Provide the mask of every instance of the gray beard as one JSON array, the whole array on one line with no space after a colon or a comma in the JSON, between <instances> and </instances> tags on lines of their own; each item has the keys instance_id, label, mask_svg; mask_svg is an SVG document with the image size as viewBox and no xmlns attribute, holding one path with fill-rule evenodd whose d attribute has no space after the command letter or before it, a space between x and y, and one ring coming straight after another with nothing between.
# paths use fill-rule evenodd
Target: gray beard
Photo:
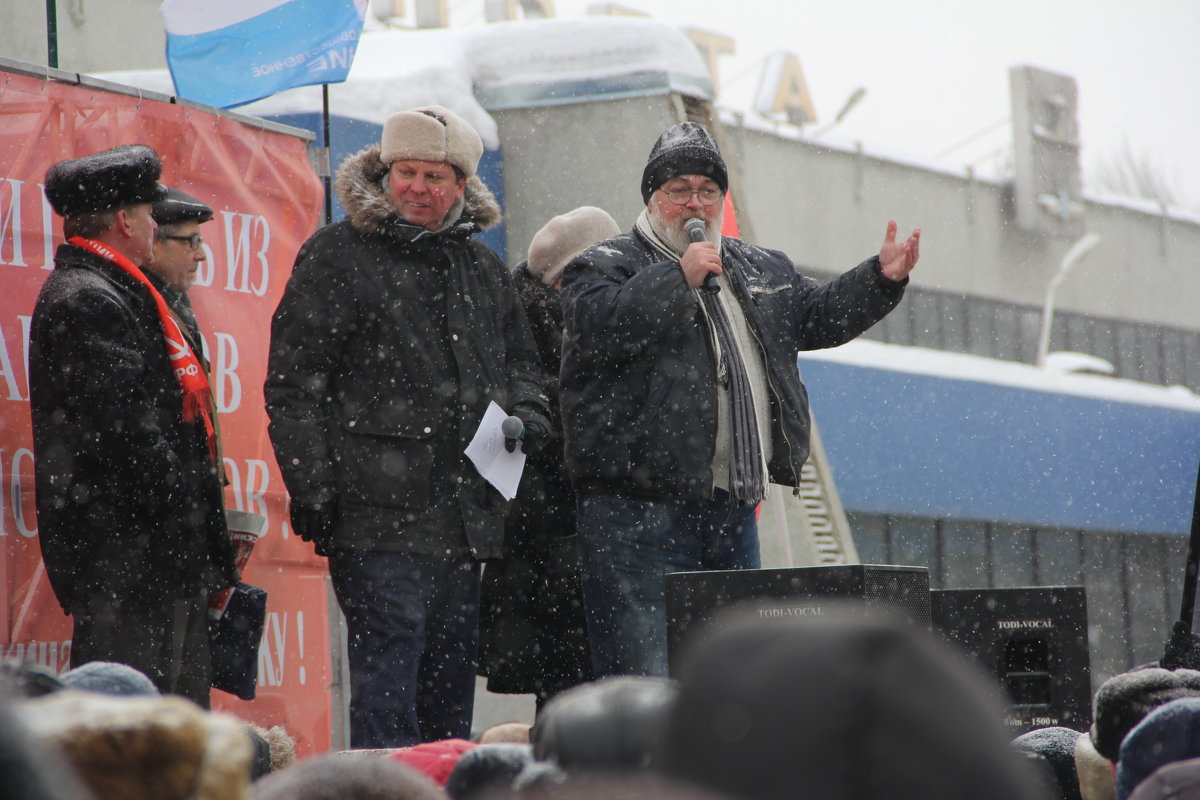
<instances>
[{"instance_id":1,"label":"gray beard","mask_svg":"<svg viewBox=\"0 0 1200 800\"><path fill-rule=\"evenodd\" d=\"M678 255L682 255L691 243L684 230L688 217L681 217L668 224L659 216L657 204L653 203L647 209L647 217L652 229L662 242ZM723 208L716 218L711 220L704 219L706 235L706 239L720 246L721 231L723 219Z\"/></svg>"}]
</instances>

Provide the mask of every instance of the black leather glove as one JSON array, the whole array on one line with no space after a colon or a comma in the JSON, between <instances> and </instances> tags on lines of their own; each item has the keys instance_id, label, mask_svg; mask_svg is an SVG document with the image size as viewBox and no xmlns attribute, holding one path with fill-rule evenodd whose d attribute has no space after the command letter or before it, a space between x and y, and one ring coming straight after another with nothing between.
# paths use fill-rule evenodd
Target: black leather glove
<instances>
[{"instance_id":1,"label":"black leather glove","mask_svg":"<svg viewBox=\"0 0 1200 800\"><path fill-rule=\"evenodd\" d=\"M519 413L524 423L524 432L520 439L522 451L529 457L543 451L554 437L550 427L539 418L533 418L527 419Z\"/></svg>"},{"instance_id":2,"label":"black leather glove","mask_svg":"<svg viewBox=\"0 0 1200 800\"><path fill-rule=\"evenodd\" d=\"M290 515L293 531L304 541L314 543L317 554L327 556L333 545L335 523L337 518L337 499L335 497L319 502L309 502L296 498L291 499Z\"/></svg>"}]
</instances>

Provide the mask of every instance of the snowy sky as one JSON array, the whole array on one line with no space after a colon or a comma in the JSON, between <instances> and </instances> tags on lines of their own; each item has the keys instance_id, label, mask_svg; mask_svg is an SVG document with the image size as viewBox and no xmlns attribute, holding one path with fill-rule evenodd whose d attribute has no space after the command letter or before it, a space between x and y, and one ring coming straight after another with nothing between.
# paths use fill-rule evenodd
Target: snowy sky
<instances>
[{"instance_id":1,"label":"snowy sky","mask_svg":"<svg viewBox=\"0 0 1200 800\"><path fill-rule=\"evenodd\" d=\"M1071 75L1077 80L1085 178L1096 160L1129 148L1161 169L1192 210L1200 210L1200 89L1196 89L1200 71L1200 3L1190 0L1009 0L994 3L937 0L620 0L621 4L648 12L658 20L709 29L734 38L737 54L720 59L719 100L727 106L750 108L766 56L777 50L792 50L799 56L820 121L807 129L810 134L830 122L856 87L866 87L866 95L839 126L820 135L832 143L860 140L870 149L958 167L973 163L981 175L994 175L1010 141L1008 67L1024 63ZM451 23L455 27L483 24L484 0L451 0ZM583 16L593 0L554 0L559 19ZM972 142L953 148L978 133Z\"/></svg>"}]
</instances>

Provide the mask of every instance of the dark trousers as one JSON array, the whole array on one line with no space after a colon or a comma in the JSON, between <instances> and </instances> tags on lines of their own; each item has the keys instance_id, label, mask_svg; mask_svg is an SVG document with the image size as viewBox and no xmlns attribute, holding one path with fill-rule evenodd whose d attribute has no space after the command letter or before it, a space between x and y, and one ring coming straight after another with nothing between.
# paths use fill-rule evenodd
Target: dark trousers
<instances>
[{"instance_id":1,"label":"dark trousers","mask_svg":"<svg viewBox=\"0 0 1200 800\"><path fill-rule=\"evenodd\" d=\"M211 684L211 665L207 624L207 599L204 595L155 606L137 606L103 595L90 598L72 611L74 625L70 661L72 668L91 661L109 661L125 664L144 672L163 693L183 695L208 709Z\"/></svg>"},{"instance_id":2,"label":"dark trousers","mask_svg":"<svg viewBox=\"0 0 1200 800\"><path fill-rule=\"evenodd\" d=\"M666 574L673 572L759 568L760 560L755 507L733 506L727 493L719 489L710 501L692 503L598 494L578 495L577 528L584 601L594 673L597 678L615 675L641 675L664 676L668 675L667 650Z\"/></svg>"},{"instance_id":3,"label":"dark trousers","mask_svg":"<svg viewBox=\"0 0 1200 800\"><path fill-rule=\"evenodd\" d=\"M457 558L422 556L396 552L338 550L328 558L331 582L347 623L351 694L350 709L350 738L352 748L392 748L448 738L469 738L472 717L477 663L480 563L468 557Z\"/></svg>"}]
</instances>

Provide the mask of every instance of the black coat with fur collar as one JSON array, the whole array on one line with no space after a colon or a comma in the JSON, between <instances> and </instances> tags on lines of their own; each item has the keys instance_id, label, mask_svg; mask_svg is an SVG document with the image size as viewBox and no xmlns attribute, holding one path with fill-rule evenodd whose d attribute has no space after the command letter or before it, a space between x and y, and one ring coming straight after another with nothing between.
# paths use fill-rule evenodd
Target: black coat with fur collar
<instances>
[{"instance_id":1,"label":"black coat with fur collar","mask_svg":"<svg viewBox=\"0 0 1200 800\"><path fill-rule=\"evenodd\" d=\"M348 159L338 172L337 191L349 218L319 230L303 245L274 318L265 394L270 423L269 432L289 494L310 503L336 498L339 512L332 548L390 549L432 554L466 546L477 559L500 556L505 502L462 455L492 400L508 412L546 418L546 400L538 381L535 347L505 264L472 233L499 222L500 208L481 180L469 178L458 220L436 232L404 223L379 184L386 171L376 145ZM467 540L448 540L447 530L459 530L458 518ZM434 287L445 288L445 302L429 300ZM447 475L460 486L455 499L447 489Z\"/></svg>"}]
</instances>

